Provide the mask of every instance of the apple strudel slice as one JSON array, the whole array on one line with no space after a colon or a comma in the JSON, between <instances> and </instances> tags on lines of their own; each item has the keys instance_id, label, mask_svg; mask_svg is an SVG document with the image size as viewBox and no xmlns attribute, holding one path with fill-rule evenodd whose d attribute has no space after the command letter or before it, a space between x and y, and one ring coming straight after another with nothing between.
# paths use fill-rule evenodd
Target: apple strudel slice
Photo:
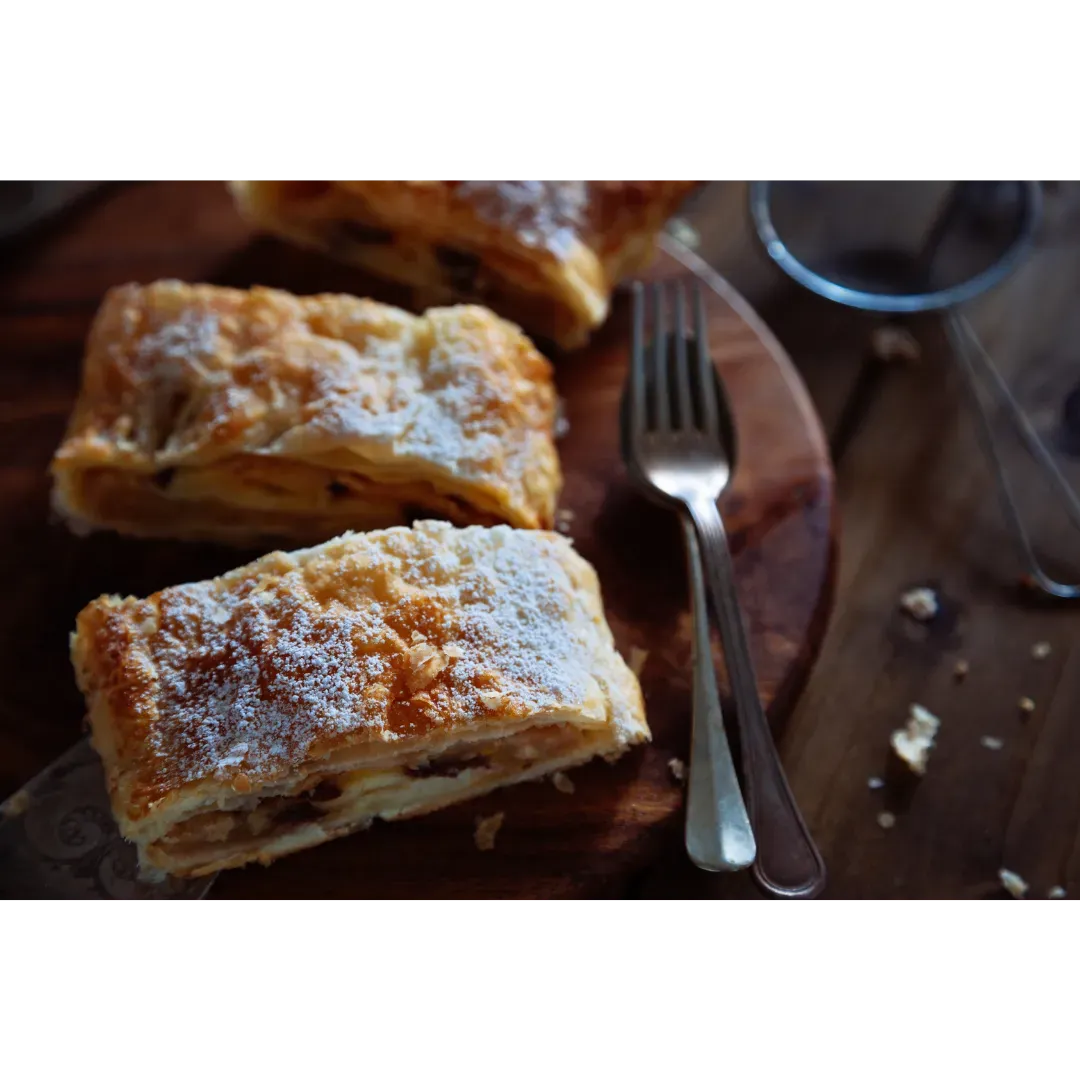
<instances>
[{"instance_id":1,"label":"apple strudel slice","mask_svg":"<svg viewBox=\"0 0 1080 1080\"><path fill-rule=\"evenodd\" d=\"M102 596L81 611L72 640L73 664L88 706L93 743L103 759L112 806L123 835L138 846L142 865L187 877L275 857L366 827L371 821L419 815L495 789L580 764L598 755L613 758L649 736L638 682L614 647L595 573L560 534L499 526L459 528L427 520L414 526L346 536L291 554L276 552L216 579L166 589L145 599Z\"/></svg>"},{"instance_id":2,"label":"apple strudel slice","mask_svg":"<svg viewBox=\"0 0 1080 1080\"><path fill-rule=\"evenodd\" d=\"M74 527L107 528L133 535L255 544L268 537L312 544L345 531L403 525L417 517L442 517L463 525L507 523L526 528L551 527L561 476L553 438L556 404L550 364L517 328L479 307L436 308L418 316L369 300L337 295L299 297L263 288L241 290L163 281L146 286L126 285L109 292L89 334L80 392L67 433L53 460L54 506Z\"/></svg>"},{"instance_id":3,"label":"apple strudel slice","mask_svg":"<svg viewBox=\"0 0 1080 1080\"><path fill-rule=\"evenodd\" d=\"M620 279L642 268L652 258L657 232L697 181L235 181L229 184L240 211L252 224L305 246L320 249L382 277L414 287L420 306L456 300L484 303L533 334L568 348L580 346L607 316L612 291Z\"/></svg>"}]
</instances>

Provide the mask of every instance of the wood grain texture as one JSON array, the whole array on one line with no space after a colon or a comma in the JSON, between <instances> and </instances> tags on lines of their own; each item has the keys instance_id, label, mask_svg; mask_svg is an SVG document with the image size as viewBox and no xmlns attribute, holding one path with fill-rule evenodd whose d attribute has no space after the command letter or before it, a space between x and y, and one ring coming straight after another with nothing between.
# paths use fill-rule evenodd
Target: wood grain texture
<instances>
[{"instance_id":1,"label":"wood grain texture","mask_svg":"<svg viewBox=\"0 0 1080 1080\"><path fill-rule=\"evenodd\" d=\"M1006 531L961 385L934 317L907 323L923 345L918 365L883 365L870 356L870 334L882 318L843 309L803 292L777 271L762 270L762 254L746 229L717 236L708 223L736 219L745 203L744 185L716 185L694 209L705 254L736 287L746 289L803 374L835 447L842 558L834 613L818 663L783 735L782 750L792 784L830 867L826 898L1008 898L997 881L998 868L1011 868L1031 883L1030 897L1042 897L1057 884L1080 896L1080 733L1080 612L1074 604L1043 601L1016 586L1022 568ZM1080 330L1080 184L1059 184L1047 196L1046 219L1032 257L1013 278L967 310L970 318L1074 484L1080 480L1080 464L1063 422L1065 397L1080 384L1076 344ZM869 791L867 778L888 774L888 734L904 720L910 702L920 702L943 719L926 778L912 788ZM1014 443L1004 447L1043 547L1080 578L1077 535L1055 509ZM753 895L744 880L703 876L668 853L637 885L645 897L728 897ZM902 591L927 581L942 591L943 614L927 625L915 624L897 609ZM897 815L896 827L883 831L875 818L886 807ZM1051 643L1051 656L1036 662L1029 651L1038 640ZM1026 721L1016 706L1020 696L1031 696L1037 709ZM971 665L967 679L957 683L952 670L961 657ZM1002 750L986 749L980 741L985 734L1003 739Z\"/></svg>"},{"instance_id":2,"label":"wood grain texture","mask_svg":"<svg viewBox=\"0 0 1080 1080\"><path fill-rule=\"evenodd\" d=\"M343 291L404 303L405 295L324 259L248 233L218 184L130 185L101 191L32 243L7 256L0 272L0 318L7 360L0 371L0 563L5 601L0 620L0 798L16 787L76 739L82 709L67 659L67 636L79 607L102 591L139 593L221 572L237 562L237 553L206 546L136 542L104 535L80 541L48 522L46 467L73 401L83 338L103 291L118 282L167 276L241 286L261 283L300 292ZM617 418L626 362L627 302L620 296L610 320L588 351L557 361L557 382L568 405L570 432L560 446L567 482L561 505L574 514L569 530L578 548L598 569L613 630L622 650L648 650L642 681L656 742L612 766L596 763L574 772L575 794L563 795L547 783L526 785L427 817L385 826L283 860L271 867L223 874L213 891L216 896L622 896L657 858L681 859L681 791L666 763L688 754L690 632L680 538L673 518L632 491L618 456ZM762 691L777 718L788 710L805 678L824 629L834 562L832 481L825 441L809 398L775 339L716 274L692 256L671 245L653 266L653 276L707 280L710 345L732 396L740 443L740 469L724 503ZM507 814L494 852L480 853L473 845L473 818L498 810Z\"/></svg>"}]
</instances>

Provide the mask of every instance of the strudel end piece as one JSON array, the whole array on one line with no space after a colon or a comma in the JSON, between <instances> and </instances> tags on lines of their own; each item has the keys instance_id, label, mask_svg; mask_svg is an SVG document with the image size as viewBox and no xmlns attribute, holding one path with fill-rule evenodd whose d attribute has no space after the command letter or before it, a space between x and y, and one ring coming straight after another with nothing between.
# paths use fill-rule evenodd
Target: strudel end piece
<instances>
[{"instance_id":1,"label":"strudel end piece","mask_svg":"<svg viewBox=\"0 0 1080 1080\"><path fill-rule=\"evenodd\" d=\"M54 505L75 527L108 528L131 535L255 543L271 538L317 543L349 529L385 528L421 517L443 517L463 525L508 523L525 528L550 527L561 479L553 437L556 403L550 364L518 329L479 307L436 308L419 317L373 301L338 295L300 297L259 287L249 291L164 281L145 286L128 285L110 291L89 335L80 392L67 433L53 460Z\"/></svg>"},{"instance_id":2,"label":"strudel end piece","mask_svg":"<svg viewBox=\"0 0 1080 1080\"><path fill-rule=\"evenodd\" d=\"M603 612L596 574L563 537L549 532L477 527L458 529L444 522L424 521L412 527L349 535L294 554L277 552L216 579L166 589L145 599L101 597L81 611L72 640L73 663L88 706L93 742L103 759L113 810L123 834L137 845L144 867L196 876L255 860L264 862L364 827L376 818L403 818L585 762L596 755L612 758L649 737L638 683L616 650Z\"/></svg>"},{"instance_id":3,"label":"strudel end piece","mask_svg":"<svg viewBox=\"0 0 1080 1080\"><path fill-rule=\"evenodd\" d=\"M414 287L419 304L445 303L455 298L484 303L536 336L548 338L568 349L581 345L606 317L612 291L621 278L642 268L652 258L658 232L695 181L232 181L231 187L241 213L255 225L306 246L318 248L378 275Z\"/></svg>"}]
</instances>

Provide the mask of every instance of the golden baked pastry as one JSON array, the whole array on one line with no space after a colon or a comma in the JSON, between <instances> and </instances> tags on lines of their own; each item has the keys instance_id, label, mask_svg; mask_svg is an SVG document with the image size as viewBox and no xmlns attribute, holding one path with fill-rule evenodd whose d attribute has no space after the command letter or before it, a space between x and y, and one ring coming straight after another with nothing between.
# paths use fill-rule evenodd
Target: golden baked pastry
<instances>
[{"instance_id":1,"label":"golden baked pastry","mask_svg":"<svg viewBox=\"0 0 1080 1080\"><path fill-rule=\"evenodd\" d=\"M145 286L127 285L109 292L90 331L80 393L65 439L53 457L54 505L75 527L108 528L134 535L254 543L271 536L301 543L322 541L349 529L380 528L437 515L465 525L507 523L526 528L550 527L561 478L553 437L556 403L550 364L516 328L479 307L436 308L418 317L374 301L335 295L299 297L261 287L248 291L164 281Z\"/></svg>"},{"instance_id":2,"label":"golden baked pastry","mask_svg":"<svg viewBox=\"0 0 1080 1080\"><path fill-rule=\"evenodd\" d=\"M458 529L445 522L429 521L367 534L351 534L294 554L275 552L216 579L166 589L145 599L101 596L80 613L72 640L73 665L88 705L93 743L103 759L112 806L123 836L137 844L142 865L189 877L276 857L365 827L374 820L415 816L511 784L583 763L598 754L611 758L649 737L639 686L612 643L595 573L560 534L498 527Z\"/></svg>"},{"instance_id":3,"label":"golden baked pastry","mask_svg":"<svg viewBox=\"0 0 1080 1080\"><path fill-rule=\"evenodd\" d=\"M240 211L253 224L306 246L318 248L379 275L415 287L420 307L460 299L484 303L536 336L548 338L565 348L580 346L606 317L612 291L621 278L643 267L652 257L656 235L679 202L697 182L669 181L232 181L230 185Z\"/></svg>"}]
</instances>

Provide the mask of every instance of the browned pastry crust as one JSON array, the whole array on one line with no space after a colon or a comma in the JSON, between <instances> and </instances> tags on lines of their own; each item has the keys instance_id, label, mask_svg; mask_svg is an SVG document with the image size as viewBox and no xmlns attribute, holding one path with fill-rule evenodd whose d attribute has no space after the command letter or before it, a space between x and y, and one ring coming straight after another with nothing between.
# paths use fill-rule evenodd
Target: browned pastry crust
<instances>
[{"instance_id":1,"label":"browned pastry crust","mask_svg":"<svg viewBox=\"0 0 1080 1080\"><path fill-rule=\"evenodd\" d=\"M697 181L235 181L230 184L239 209L251 223L299 243L321 249L379 275L417 288L419 304L445 303L454 298L483 302L535 335L551 339L566 349L580 346L607 316L611 294L619 280L641 268L651 259L658 230Z\"/></svg>"},{"instance_id":2,"label":"browned pastry crust","mask_svg":"<svg viewBox=\"0 0 1080 1080\"><path fill-rule=\"evenodd\" d=\"M270 555L216 579L166 589L145 599L102 596L80 612L71 645L74 670L88 704L93 743L103 758L112 807L123 834L138 845L143 865L190 876L281 855L366 826L375 818L407 817L604 755L610 758L649 736L638 682L614 648L594 571L559 534L506 527L460 529L429 520L413 527L347 535L311 549Z\"/></svg>"},{"instance_id":3,"label":"browned pastry crust","mask_svg":"<svg viewBox=\"0 0 1080 1080\"><path fill-rule=\"evenodd\" d=\"M269 536L313 543L352 528L378 528L436 515L464 524L506 522L524 528L550 527L561 479L553 437L556 402L550 366L518 329L479 307L436 308L419 317L373 301L334 295L300 297L260 287L248 291L164 281L145 286L125 285L108 293L89 336L81 391L65 438L53 459L54 505L74 525L142 535L252 543Z\"/></svg>"}]
</instances>

